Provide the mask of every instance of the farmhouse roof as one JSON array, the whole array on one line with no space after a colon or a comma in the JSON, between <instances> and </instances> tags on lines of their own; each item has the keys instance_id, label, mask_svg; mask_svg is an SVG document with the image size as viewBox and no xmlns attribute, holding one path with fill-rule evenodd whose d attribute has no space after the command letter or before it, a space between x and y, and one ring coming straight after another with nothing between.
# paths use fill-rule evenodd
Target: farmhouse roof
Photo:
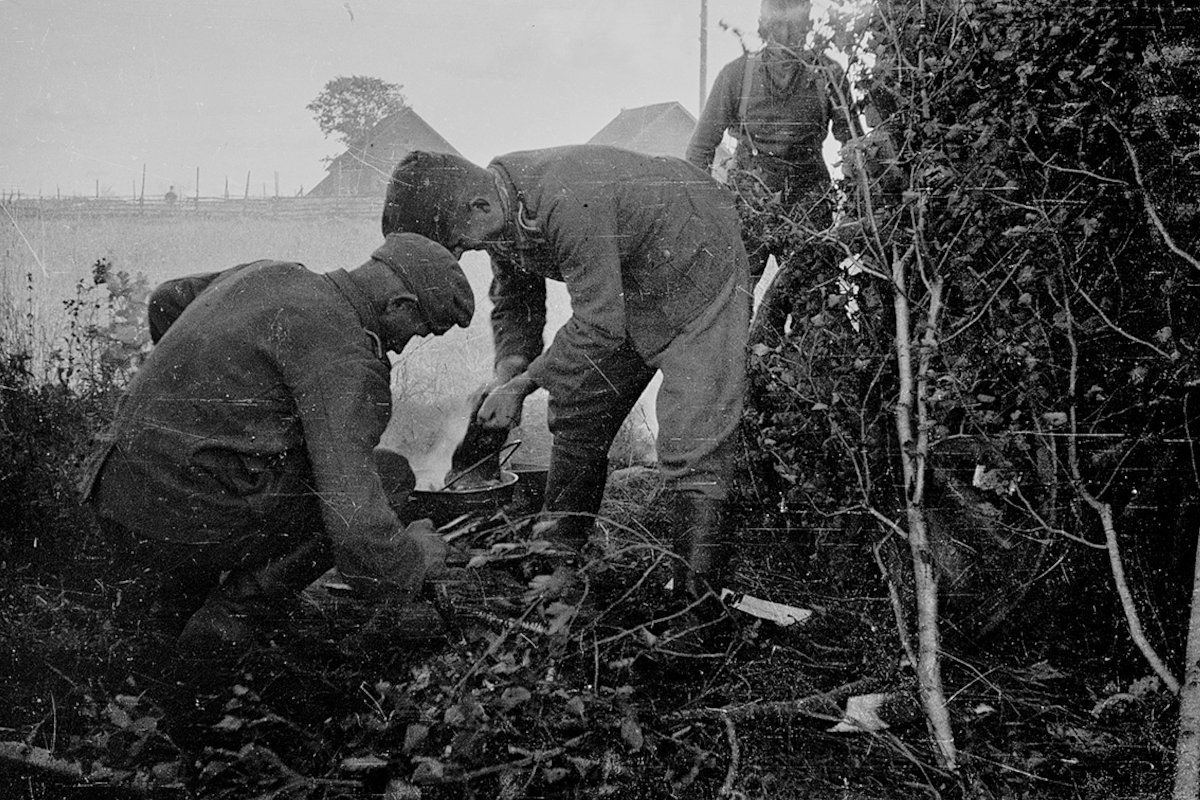
<instances>
[{"instance_id":1,"label":"farmhouse roof","mask_svg":"<svg viewBox=\"0 0 1200 800\"><path fill-rule=\"evenodd\" d=\"M452 145L409 106L379 121L357 142L331 161L327 169L328 175L309 192L308 196L369 196L382 198L391 172L395 165L404 155L413 150L423 150L461 155Z\"/></svg>"},{"instance_id":2,"label":"farmhouse roof","mask_svg":"<svg viewBox=\"0 0 1200 800\"><path fill-rule=\"evenodd\" d=\"M622 110L617 116L590 139L587 143L611 145L651 155L666 155L683 158L696 121L692 114L678 102L671 101Z\"/></svg>"}]
</instances>

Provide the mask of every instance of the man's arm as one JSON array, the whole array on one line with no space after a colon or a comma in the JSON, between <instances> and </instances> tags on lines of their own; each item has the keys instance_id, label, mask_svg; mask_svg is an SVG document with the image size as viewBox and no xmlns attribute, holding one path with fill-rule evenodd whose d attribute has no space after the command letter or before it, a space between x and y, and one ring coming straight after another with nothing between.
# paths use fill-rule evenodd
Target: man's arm
<instances>
[{"instance_id":1,"label":"man's arm","mask_svg":"<svg viewBox=\"0 0 1200 800\"><path fill-rule=\"evenodd\" d=\"M736 69L736 65L746 61L744 56L723 68L718 75L696 125L686 151L686 160L703 170L706 174L710 173L715 152L721 142L726 130L738 123L736 118L739 99L741 70ZM733 72L737 72L738 80L733 80Z\"/></svg>"},{"instance_id":2,"label":"man's arm","mask_svg":"<svg viewBox=\"0 0 1200 800\"><path fill-rule=\"evenodd\" d=\"M524 399L538 388L525 370L542 353L544 345L543 333L546 323L546 279L521 269L504 254L491 254L493 277L489 293L494 306L491 317L494 347L494 362L493 379L481 390L487 394L476 413L476 419L487 428L511 428L519 423Z\"/></svg>"},{"instance_id":3,"label":"man's arm","mask_svg":"<svg viewBox=\"0 0 1200 800\"><path fill-rule=\"evenodd\" d=\"M218 277L224 273L220 271L179 278L167 281L155 287L148 300L148 321L152 343L157 344L167 330L191 303L200 294Z\"/></svg>"},{"instance_id":4,"label":"man's arm","mask_svg":"<svg viewBox=\"0 0 1200 800\"><path fill-rule=\"evenodd\" d=\"M494 364L497 376L506 380L514 376L541 354L544 344L543 334L546 323L546 278L522 270L501 254L491 256L493 275L489 295L493 304L491 319L494 347ZM514 372L514 365L521 367Z\"/></svg>"},{"instance_id":5,"label":"man's arm","mask_svg":"<svg viewBox=\"0 0 1200 800\"><path fill-rule=\"evenodd\" d=\"M419 588L428 566L425 550L417 539L400 533L400 523L390 506L372 454L389 419L391 402L388 367L373 354L362 328L339 315L320 316L320 311L310 309L304 318L291 318L287 336L278 336L277 362L294 397L326 531L334 546L335 562L343 576L367 596L387 594L409 596Z\"/></svg>"}]
</instances>

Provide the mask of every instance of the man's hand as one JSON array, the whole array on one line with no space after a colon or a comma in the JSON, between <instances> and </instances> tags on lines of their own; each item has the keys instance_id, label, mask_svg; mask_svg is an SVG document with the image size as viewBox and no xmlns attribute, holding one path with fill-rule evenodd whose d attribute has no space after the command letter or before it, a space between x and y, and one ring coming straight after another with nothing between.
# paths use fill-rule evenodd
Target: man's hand
<instances>
[{"instance_id":1,"label":"man's hand","mask_svg":"<svg viewBox=\"0 0 1200 800\"><path fill-rule=\"evenodd\" d=\"M445 575L448 544L437 534L430 519L420 519L394 531L390 536L381 537L374 533L351 532L335 541L335 563L343 578L364 601L372 602L387 598L397 598L406 603L418 594L423 580Z\"/></svg>"},{"instance_id":2,"label":"man's hand","mask_svg":"<svg viewBox=\"0 0 1200 800\"><path fill-rule=\"evenodd\" d=\"M510 429L516 426L520 421L524 399L537 388L527 373L523 372L490 390L479 409L476 419L482 427L492 429Z\"/></svg>"}]
</instances>

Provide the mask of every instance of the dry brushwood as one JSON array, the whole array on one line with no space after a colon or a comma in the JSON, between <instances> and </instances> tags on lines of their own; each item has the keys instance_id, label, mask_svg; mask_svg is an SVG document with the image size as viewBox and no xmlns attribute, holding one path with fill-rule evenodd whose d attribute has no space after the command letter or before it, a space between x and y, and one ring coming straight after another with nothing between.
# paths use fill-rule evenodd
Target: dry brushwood
<instances>
[{"instance_id":1,"label":"dry brushwood","mask_svg":"<svg viewBox=\"0 0 1200 800\"><path fill-rule=\"evenodd\" d=\"M52 782L90 790L117 790L124 795L151 796L158 787L154 787L147 772L114 770L98 765L87 771L80 762L54 755L50 750L15 741L0 741L0 772L9 771L31 773Z\"/></svg>"},{"instance_id":2,"label":"dry brushwood","mask_svg":"<svg viewBox=\"0 0 1200 800\"><path fill-rule=\"evenodd\" d=\"M880 681L876 678L864 678L823 692L792 700L763 701L713 708L686 709L666 715L663 720L670 722L709 718L737 721L766 716L786 717L791 716L806 716L835 721L842 716L841 706L850 697L880 690Z\"/></svg>"}]
</instances>

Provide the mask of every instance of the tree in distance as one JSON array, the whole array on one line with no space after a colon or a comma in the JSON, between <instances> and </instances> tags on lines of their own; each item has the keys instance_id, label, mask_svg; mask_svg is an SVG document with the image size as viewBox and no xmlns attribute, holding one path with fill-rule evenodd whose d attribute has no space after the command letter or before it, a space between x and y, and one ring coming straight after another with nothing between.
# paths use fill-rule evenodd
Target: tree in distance
<instances>
[{"instance_id":1,"label":"tree in distance","mask_svg":"<svg viewBox=\"0 0 1200 800\"><path fill-rule=\"evenodd\" d=\"M336 77L328 81L314 100L305 107L314 114L314 119L326 137L332 136L348 147L354 147L375 124L386 117L407 107L407 101L401 91L403 87L374 77L353 75Z\"/></svg>"}]
</instances>

